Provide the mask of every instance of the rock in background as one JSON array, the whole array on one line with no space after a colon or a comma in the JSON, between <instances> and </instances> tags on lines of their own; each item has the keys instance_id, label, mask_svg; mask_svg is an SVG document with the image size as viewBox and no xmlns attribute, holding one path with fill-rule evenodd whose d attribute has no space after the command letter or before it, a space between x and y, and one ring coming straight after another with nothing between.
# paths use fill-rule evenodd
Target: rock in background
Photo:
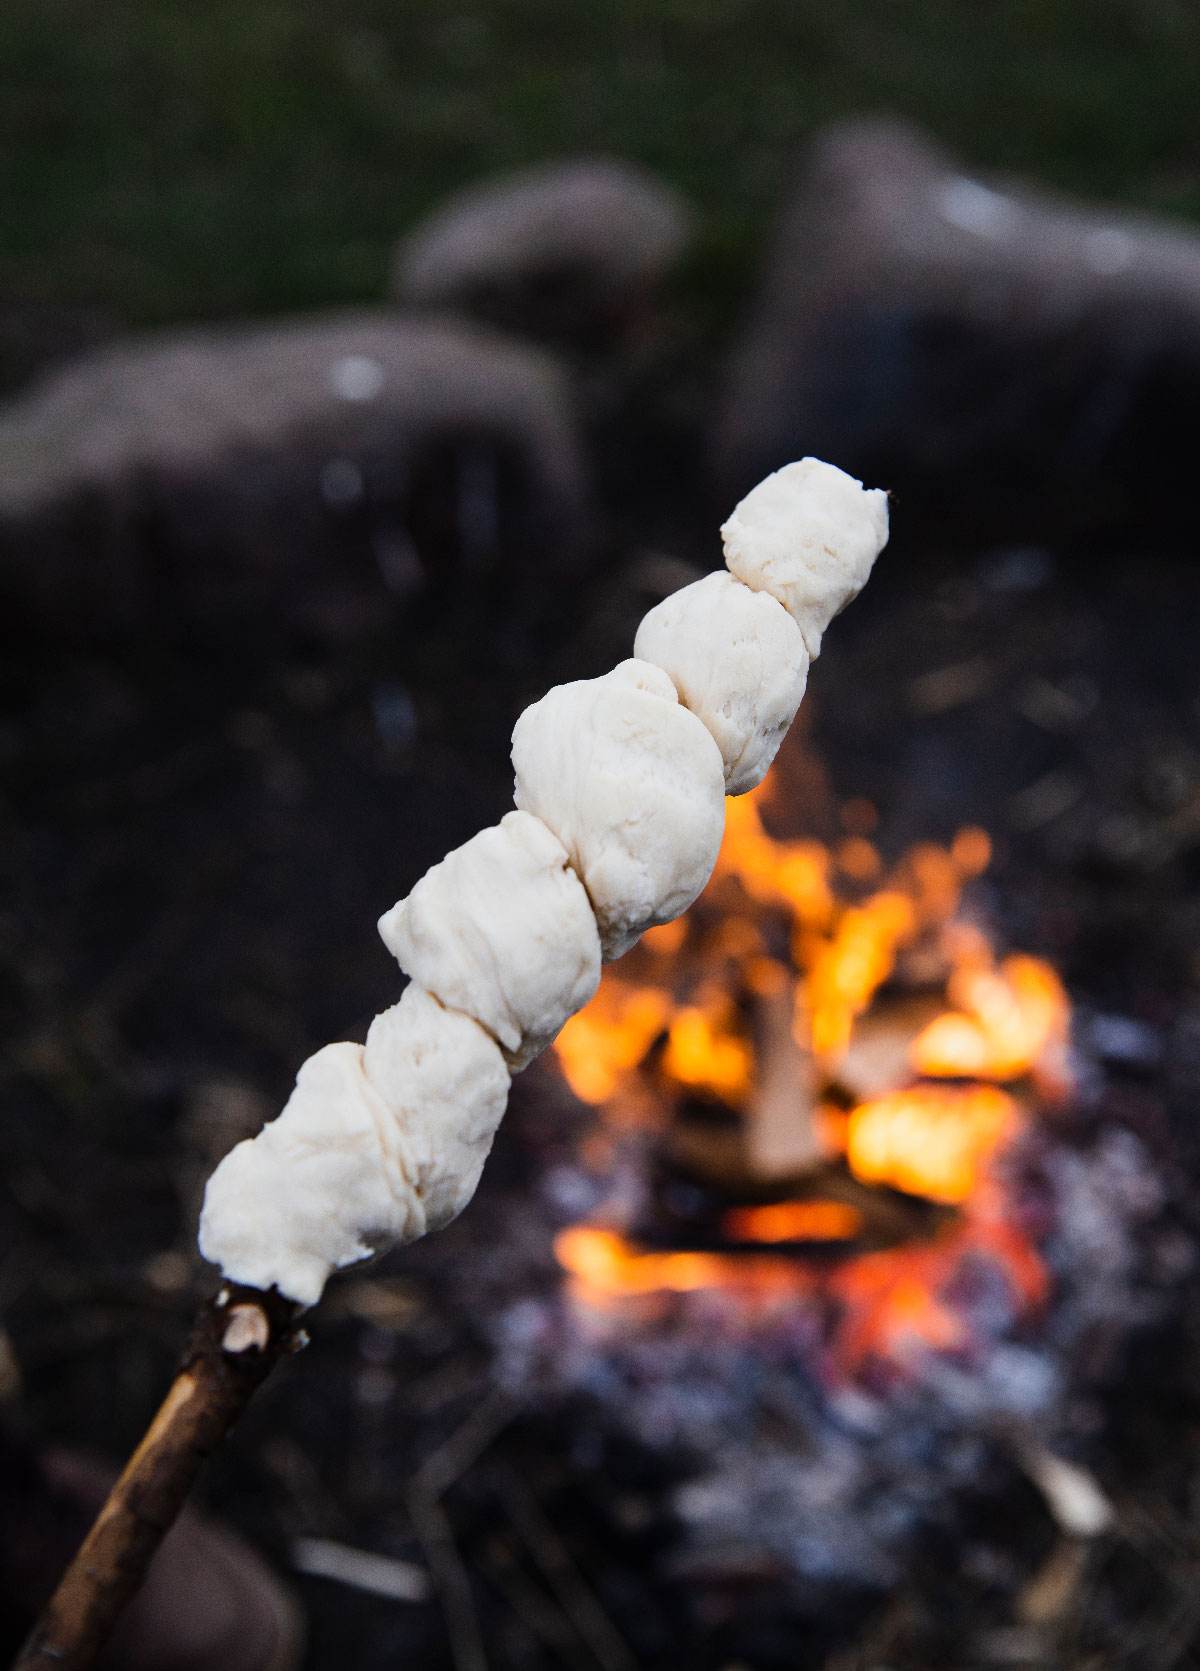
<instances>
[{"instance_id":1,"label":"rock in background","mask_svg":"<svg viewBox=\"0 0 1200 1671\"><path fill-rule=\"evenodd\" d=\"M539 165L469 187L455 195L398 243L393 265L392 292L404 305L458 310L537 338L601 344L635 323L682 254L691 230L691 217L680 195L645 169L616 159L570 159Z\"/></svg>"},{"instance_id":2,"label":"rock in background","mask_svg":"<svg viewBox=\"0 0 1200 1671\"><path fill-rule=\"evenodd\" d=\"M899 123L874 119L835 125L817 137L782 220L748 327L735 351L726 396L715 425L712 455L725 500L736 498L766 471L811 452L902 492L910 530L918 512L949 519L958 534L978 525L982 504L993 534L1073 536L1118 527L1177 534L1196 527L1196 511L1174 483L1187 464L1200 407L1200 236L1187 229L1062 199L1032 187L976 178L919 132Z\"/></svg>"},{"instance_id":3,"label":"rock in background","mask_svg":"<svg viewBox=\"0 0 1200 1671\"><path fill-rule=\"evenodd\" d=\"M423 321L364 311L266 325L202 329L120 343L50 373L0 415L0 617L14 628L78 636L151 629L174 638L242 630L250 622L265 631L337 642L388 623L450 616L459 630L532 620L576 570L589 538L587 471L564 378L547 356L467 323Z\"/></svg>"}]
</instances>

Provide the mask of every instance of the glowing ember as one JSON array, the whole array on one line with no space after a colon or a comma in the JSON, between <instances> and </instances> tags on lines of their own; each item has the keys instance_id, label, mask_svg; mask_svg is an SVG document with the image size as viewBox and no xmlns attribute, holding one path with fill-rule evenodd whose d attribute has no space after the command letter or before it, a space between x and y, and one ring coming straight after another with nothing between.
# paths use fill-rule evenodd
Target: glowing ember
<instances>
[{"instance_id":1,"label":"glowing ember","mask_svg":"<svg viewBox=\"0 0 1200 1671\"><path fill-rule=\"evenodd\" d=\"M857 1207L839 1201L811 1199L780 1202L761 1206L730 1209L721 1218L721 1232L731 1242L775 1242L851 1240L860 1235L864 1227L864 1215Z\"/></svg>"},{"instance_id":2,"label":"glowing ember","mask_svg":"<svg viewBox=\"0 0 1200 1671\"><path fill-rule=\"evenodd\" d=\"M685 1295L715 1290L744 1302L794 1303L826 1292L835 1307L828 1343L828 1370L836 1380L858 1376L874 1362L903 1367L921 1352L957 1352L971 1346L971 1327L954 1302L953 1289L972 1268L985 1269L1001 1283L1016 1314L1027 1314L1045 1302L1048 1289L1047 1271L1025 1237L985 1199L978 1211L947 1227L932 1241L855 1257L826 1276L792 1258L762 1254L648 1250L611 1229L578 1226L562 1231L555 1240L555 1257L570 1277L572 1298L594 1312L621 1315L621 1307L654 1295ZM835 1202L791 1203L753 1212L816 1208L854 1212Z\"/></svg>"},{"instance_id":3,"label":"glowing ember","mask_svg":"<svg viewBox=\"0 0 1200 1671\"><path fill-rule=\"evenodd\" d=\"M974 1192L988 1158L1019 1129L1020 1117L1012 1098L993 1086L953 1087L919 1085L864 1103L850 1113L845 1154L852 1173L863 1182L888 1185L944 1203L962 1203Z\"/></svg>"},{"instance_id":4,"label":"glowing ember","mask_svg":"<svg viewBox=\"0 0 1200 1671\"><path fill-rule=\"evenodd\" d=\"M741 1257L718 1253L645 1251L614 1231L578 1226L562 1231L555 1239L555 1255L560 1265L575 1279L575 1294L581 1301L599 1308L609 1302L661 1292L683 1293L708 1289L739 1289L771 1295L800 1295L813 1290L814 1278L792 1259L769 1256Z\"/></svg>"},{"instance_id":5,"label":"glowing ember","mask_svg":"<svg viewBox=\"0 0 1200 1671\"><path fill-rule=\"evenodd\" d=\"M901 1363L922 1349L953 1351L966 1344L966 1329L962 1320L938 1295L957 1262L947 1247L936 1246L868 1254L852 1263L834 1279L833 1289L845 1308L844 1322L835 1342L834 1360L843 1374L850 1375L862 1369L872 1357Z\"/></svg>"},{"instance_id":6,"label":"glowing ember","mask_svg":"<svg viewBox=\"0 0 1200 1671\"><path fill-rule=\"evenodd\" d=\"M957 1351L971 1344L968 1330L951 1291L967 1269L984 1266L1002 1281L1014 1312L1026 1315L1046 1302L1050 1282L1045 1266L1023 1233L1009 1221L1002 1193L989 1186L982 1189L964 1216L929 1243L863 1255L843 1265L833 1276L829 1288L844 1309L833 1338L831 1365L836 1375L856 1376L873 1360L902 1365L920 1351Z\"/></svg>"}]
</instances>

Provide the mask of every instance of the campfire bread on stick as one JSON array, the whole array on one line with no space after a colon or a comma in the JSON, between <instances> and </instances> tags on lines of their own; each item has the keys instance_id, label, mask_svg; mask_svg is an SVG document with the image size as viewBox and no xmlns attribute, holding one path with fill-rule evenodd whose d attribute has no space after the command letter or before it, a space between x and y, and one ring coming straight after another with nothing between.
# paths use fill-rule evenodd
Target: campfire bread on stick
<instances>
[{"instance_id":1,"label":"campfire bread on stick","mask_svg":"<svg viewBox=\"0 0 1200 1671\"><path fill-rule=\"evenodd\" d=\"M331 1044L306 1061L281 1116L226 1155L208 1183L200 1225L200 1250L230 1278L313 1305L331 1271L357 1261L388 1242L411 1240L453 1218L472 1196L507 1100L509 1073L526 1065L597 989L600 963L622 955L647 928L682 914L706 885L721 845L725 793L741 793L761 782L795 713L827 622L858 593L887 537L887 497L817 459L806 459L775 472L743 499L722 530L729 570L691 585L650 611L636 635L635 656L602 677L556 687L522 714L513 733L516 810L447 856L380 920L380 933L412 981L397 1004L374 1020L365 1045Z\"/></svg>"}]
</instances>

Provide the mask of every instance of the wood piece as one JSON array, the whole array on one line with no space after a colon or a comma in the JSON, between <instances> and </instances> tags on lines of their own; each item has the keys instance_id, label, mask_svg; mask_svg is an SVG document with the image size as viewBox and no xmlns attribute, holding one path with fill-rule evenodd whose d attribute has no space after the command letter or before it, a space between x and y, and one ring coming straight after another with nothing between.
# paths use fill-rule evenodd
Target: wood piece
<instances>
[{"instance_id":1,"label":"wood piece","mask_svg":"<svg viewBox=\"0 0 1200 1671\"><path fill-rule=\"evenodd\" d=\"M794 1178L818 1169L829 1157L829 1148L822 1138L815 1120L819 1086L813 1055L798 1044L794 1036L795 983L789 980L759 1000L759 1077L747 1111L747 1158L750 1169L760 1179Z\"/></svg>"},{"instance_id":2,"label":"wood piece","mask_svg":"<svg viewBox=\"0 0 1200 1671\"><path fill-rule=\"evenodd\" d=\"M125 1605L139 1589L156 1550L178 1515L201 1464L229 1430L253 1394L277 1362L306 1343L295 1322L298 1307L278 1294L226 1283L201 1312L169 1392L14 1663L12 1671L83 1671L92 1665Z\"/></svg>"}]
</instances>

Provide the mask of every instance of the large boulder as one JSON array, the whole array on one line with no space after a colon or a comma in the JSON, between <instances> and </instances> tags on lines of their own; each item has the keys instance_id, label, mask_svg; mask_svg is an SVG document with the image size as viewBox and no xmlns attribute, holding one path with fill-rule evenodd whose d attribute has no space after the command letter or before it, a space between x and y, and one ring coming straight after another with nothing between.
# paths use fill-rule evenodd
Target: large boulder
<instances>
[{"instance_id":1,"label":"large boulder","mask_svg":"<svg viewBox=\"0 0 1200 1671\"><path fill-rule=\"evenodd\" d=\"M788 459L812 453L907 493L907 511L955 504L977 523L1005 505L1014 529L1048 523L1081 531L1127 513L1144 522L1196 521L1191 502L1172 486L1200 417L1200 234L1116 209L1083 205L1027 185L978 177L911 127L878 119L836 125L817 137L784 215L749 324L734 357L726 398L716 423L713 454L724 502Z\"/></svg>"},{"instance_id":2,"label":"large boulder","mask_svg":"<svg viewBox=\"0 0 1200 1671\"><path fill-rule=\"evenodd\" d=\"M690 230L690 215L678 193L635 164L611 159L572 159L544 164L468 187L449 200L399 242L393 263L392 293L406 305L460 310L537 337L591 340L608 338L635 317L683 252Z\"/></svg>"},{"instance_id":3,"label":"large boulder","mask_svg":"<svg viewBox=\"0 0 1200 1671\"><path fill-rule=\"evenodd\" d=\"M393 619L434 611L498 628L506 612L528 615L574 571L588 532L585 465L565 384L548 358L475 327L362 312L239 328L203 328L118 344L51 373L0 414L0 617L12 624L86 634L155 624L203 632L255 621L335 640Z\"/></svg>"}]
</instances>

